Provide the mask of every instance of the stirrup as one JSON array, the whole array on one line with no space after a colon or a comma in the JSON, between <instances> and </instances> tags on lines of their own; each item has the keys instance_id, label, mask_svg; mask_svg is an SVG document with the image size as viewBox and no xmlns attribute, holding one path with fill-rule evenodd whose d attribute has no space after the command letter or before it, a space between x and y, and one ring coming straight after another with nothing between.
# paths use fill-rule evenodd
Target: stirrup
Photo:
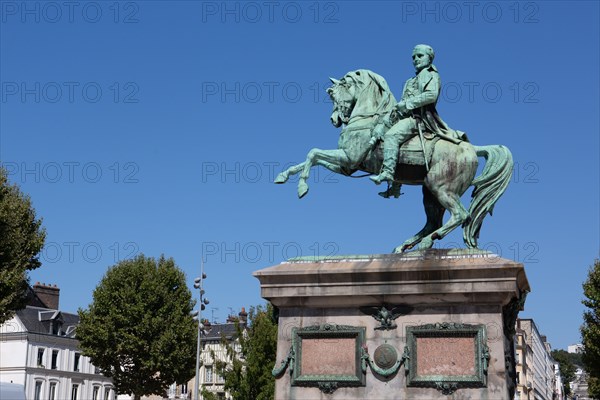
<instances>
[{"instance_id":1,"label":"stirrup","mask_svg":"<svg viewBox=\"0 0 600 400\"><path fill-rule=\"evenodd\" d=\"M402 184L396 184L394 181L392 184L388 184L388 187L386 191L377 193L382 197L385 198L395 197L393 198L399 198L403 193L400 192Z\"/></svg>"}]
</instances>

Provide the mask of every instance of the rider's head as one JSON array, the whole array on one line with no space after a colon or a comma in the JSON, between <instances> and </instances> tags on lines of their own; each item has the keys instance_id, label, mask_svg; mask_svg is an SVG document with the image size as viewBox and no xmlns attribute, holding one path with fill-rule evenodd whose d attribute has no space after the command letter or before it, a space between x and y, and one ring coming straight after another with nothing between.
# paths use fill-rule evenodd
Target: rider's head
<instances>
[{"instance_id":1,"label":"rider's head","mask_svg":"<svg viewBox=\"0 0 600 400\"><path fill-rule=\"evenodd\" d=\"M412 54L413 64L417 73L423 69L429 67L432 63L435 55L433 50L431 46L423 44L420 44L415 46Z\"/></svg>"}]
</instances>

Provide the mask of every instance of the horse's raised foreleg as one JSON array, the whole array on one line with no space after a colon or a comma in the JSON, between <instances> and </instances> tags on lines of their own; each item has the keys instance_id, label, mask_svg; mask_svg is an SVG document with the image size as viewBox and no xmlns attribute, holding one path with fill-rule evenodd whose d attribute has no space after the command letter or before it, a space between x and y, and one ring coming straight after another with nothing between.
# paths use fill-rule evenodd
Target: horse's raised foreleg
<instances>
[{"instance_id":1,"label":"horse's raised foreleg","mask_svg":"<svg viewBox=\"0 0 600 400\"><path fill-rule=\"evenodd\" d=\"M412 237L406 240L402 245L395 248L393 253L401 253L412 248L422 240L426 236L432 233L443 225L443 217L445 210L440 204L427 187L423 185L423 203L427 218L427 220L421 231L420 231Z\"/></svg>"},{"instance_id":2,"label":"horse's raised foreleg","mask_svg":"<svg viewBox=\"0 0 600 400\"><path fill-rule=\"evenodd\" d=\"M282 184L287 182L291 176L297 174L303 170L306 162L302 162L304 163L297 164L293 166L278 174L273 183ZM340 174L344 174L342 166L323 160L316 160L315 166L322 166L333 172Z\"/></svg>"},{"instance_id":3,"label":"horse's raised foreleg","mask_svg":"<svg viewBox=\"0 0 600 400\"><path fill-rule=\"evenodd\" d=\"M307 194L309 189L307 182L310 172L311 167L315 165L321 165L335 172L340 172L342 168L348 165L350 161L344 151L339 149L331 150L323 150L315 148L310 150L308 154L301 173L298 185L298 197L301 198Z\"/></svg>"},{"instance_id":4,"label":"horse's raised foreleg","mask_svg":"<svg viewBox=\"0 0 600 400\"><path fill-rule=\"evenodd\" d=\"M302 163L292 166L287 169L279 174L278 175L275 180L274 183L278 184L282 184L288 181L289 177L298 173L304 169L305 163L306 162L302 162Z\"/></svg>"}]
</instances>

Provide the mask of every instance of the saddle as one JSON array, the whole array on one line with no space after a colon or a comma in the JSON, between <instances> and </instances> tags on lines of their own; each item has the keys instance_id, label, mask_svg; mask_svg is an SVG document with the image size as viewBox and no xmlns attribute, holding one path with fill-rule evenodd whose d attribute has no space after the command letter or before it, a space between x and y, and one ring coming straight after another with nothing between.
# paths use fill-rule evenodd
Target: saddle
<instances>
[{"instance_id":1,"label":"saddle","mask_svg":"<svg viewBox=\"0 0 600 400\"><path fill-rule=\"evenodd\" d=\"M429 165L431 161L434 147L440 137L430 132L423 132L425 152L424 156L420 137L418 134L402 144L399 149L398 163L403 164L425 166L425 156Z\"/></svg>"}]
</instances>

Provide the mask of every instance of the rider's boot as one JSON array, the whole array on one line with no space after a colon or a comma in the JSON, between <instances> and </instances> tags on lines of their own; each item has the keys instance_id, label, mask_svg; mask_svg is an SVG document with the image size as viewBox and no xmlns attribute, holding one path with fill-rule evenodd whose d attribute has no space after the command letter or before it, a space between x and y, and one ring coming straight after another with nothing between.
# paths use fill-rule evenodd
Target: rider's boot
<instances>
[{"instance_id":1,"label":"rider's boot","mask_svg":"<svg viewBox=\"0 0 600 400\"><path fill-rule=\"evenodd\" d=\"M384 159L382 170L380 174L376 176L371 176L370 179L378 185L384 181L386 181L391 184L393 182L394 178L395 169L398 157L398 147L397 145L392 148L394 149L384 147L383 155ZM388 144L385 141L384 144Z\"/></svg>"}]
</instances>

